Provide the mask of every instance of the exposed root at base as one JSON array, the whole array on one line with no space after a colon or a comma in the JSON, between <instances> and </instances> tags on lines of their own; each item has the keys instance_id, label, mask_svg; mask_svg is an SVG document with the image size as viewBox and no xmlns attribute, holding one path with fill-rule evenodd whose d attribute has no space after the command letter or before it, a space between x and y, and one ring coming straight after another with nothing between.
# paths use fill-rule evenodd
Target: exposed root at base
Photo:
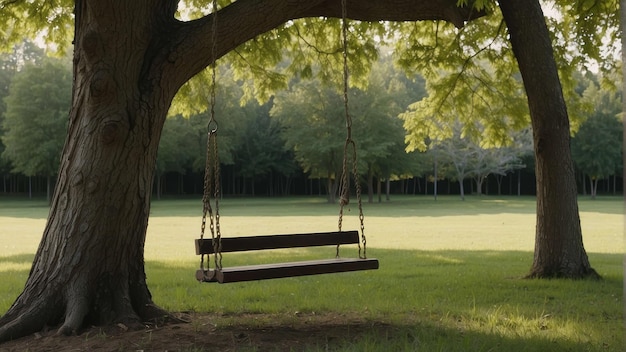
<instances>
[{"instance_id":1,"label":"exposed root at base","mask_svg":"<svg viewBox=\"0 0 626 352\"><path fill-rule=\"evenodd\" d=\"M602 280L602 276L597 273L593 268L588 268L586 271L577 273L567 272L560 271L550 272L539 270L534 270L524 277L524 279L566 279L581 280L585 279L594 280Z\"/></svg>"}]
</instances>

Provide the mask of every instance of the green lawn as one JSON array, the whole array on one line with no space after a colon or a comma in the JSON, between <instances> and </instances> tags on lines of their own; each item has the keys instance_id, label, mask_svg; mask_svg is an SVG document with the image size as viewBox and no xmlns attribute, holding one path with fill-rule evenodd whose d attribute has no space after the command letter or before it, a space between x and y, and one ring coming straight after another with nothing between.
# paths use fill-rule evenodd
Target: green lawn
<instances>
[{"instance_id":1,"label":"green lawn","mask_svg":"<svg viewBox=\"0 0 626 352\"><path fill-rule=\"evenodd\" d=\"M200 262L194 253L193 241L200 233L201 203L199 199L154 201L148 232L146 255L148 282L156 303L172 311L210 311L224 314L224 324L235 322L239 313L274 313L288 324L296 313L332 313L358 316L375 324L388 324L394 328L386 336L371 332L358 341L336 342L336 349L345 351L500 351L621 351L624 345L623 306L623 203L621 198L580 199L580 204L584 241L592 265L605 279L601 281L527 280L521 278L530 268L534 248L535 204L533 198L503 197L470 197L463 203L456 197L394 197L391 202L365 204L365 223L369 256L380 259L381 269L374 271L315 276L224 285L196 284L193 275ZM220 204L222 236L331 231L337 228L337 207L316 198L257 199L225 199ZM0 197L0 309L4 312L19 293L25 279L45 223L48 208L40 201L7 200ZM335 248L320 248L311 250L288 250L241 254L224 254L224 266L267 261L333 257ZM359 222L353 209L344 216L344 229L357 228ZM356 256L357 249L347 246L342 249L343 256ZM311 345L312 351L323 350Z\"/></svg>"}]
</instances>

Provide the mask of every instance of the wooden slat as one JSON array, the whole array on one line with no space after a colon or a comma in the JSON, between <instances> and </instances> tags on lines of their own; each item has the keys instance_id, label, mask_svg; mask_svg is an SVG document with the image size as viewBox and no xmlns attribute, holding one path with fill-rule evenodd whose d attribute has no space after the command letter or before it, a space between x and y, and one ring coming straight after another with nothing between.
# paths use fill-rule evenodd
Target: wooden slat
<instances>
[{"instance_id":1,"label":"wooden slat","mask_svg":"<svg viewBox=\"0 0 626 352\"><path fill-rule=\"evenodd\" d=\"M373 258L364 259L354 258L335 258L337 259L318 260L294 262L267 264L222 268L220 271L213 270L205 271L199 270L201 278L216 278L202 281L211 282L227 283L271 279L311 275L378 269L379 263L377 259Z\"/></svg>"},{"instance_id":2,"label":"wooden slat","mask_svg":"<svg viewBox=\"0 0 626 352\"><path fill-rule=\"evenodd\" d=\"M352 244L358 243L360 234L356 231L331 232L296 234L273 235L221 238L221 252L232 252L258 250L321 246L331 245ZM196 250L196 254L212 254L214 250L211 239L195 239Z\"/></svg>"}]
</instances>

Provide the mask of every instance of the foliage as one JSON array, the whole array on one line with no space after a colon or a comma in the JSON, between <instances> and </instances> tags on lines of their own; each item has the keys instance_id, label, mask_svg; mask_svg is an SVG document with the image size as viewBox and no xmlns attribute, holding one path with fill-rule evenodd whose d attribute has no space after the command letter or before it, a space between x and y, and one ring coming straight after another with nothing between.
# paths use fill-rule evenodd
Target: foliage
<instances>
[{"instance_id":1,"label":"foliage","mask_svg":"<svg viewBox=\"0 0 626 352\"><path fill-rule=\"evenodd\" d=\"M194 155L202 154L204 151L197 137L196 128L193 127L190 120L178 115L167 119L164 126L160 142L157 160L157 174L162 174L166 172L173 172L184 173L187 167L192 163L192 159Z\"/></svg>"},{"instance_id":2,"label":"foliage","mask_svg":"<svg viewBox=\"0 0 626 352\"><path fill-rule=\"evenodd\" d=\"M512 128L520 128L528 124L528 110L525 104L522 83L517 72L517 63L509 47L505 26L499 14L494 14L477 20L458 31L448 24L438 23L427 23L397 24L399 31L408 32L409 40L397 43L396 50L398 54L398 63L407 70L419 72L425 76L427 83L428 97L410 106L407 112L402 114L407 132L408 150L418 149L425 150L427 138L441 140L451 136L454 132L444 126L452 126L451 122L459 118L465 128L462 135L477 136L482 132L472 128L477 120L484 128L484 132L494 145L501 145L507 143L509 133Z\"/></svg>"},{"instance_id":3,"label":"foliage","mask_svg":"<svg viewBox=\"0 0 626 352\"><path fill-rule=\"evenodd\" d=\"M581 125L580 129L572 141L572 151L577 167L586 174L593 179L601 179L616 174L621 167L622 139L623 123L613 114L596 113Z\"/></svg>"},{"instance_id":4,"label":"foliage","mask_svg":"<svg viewBox=\"0 0 626 352\"><path fill-rule=\"evenodd\" d=\"M318 18L305 18L288 22L241 45L218 61L218 66L225 65L229 67L235 80L243 83L242 105L255 98L260 104L266 103L277 91L287 89L290 79L317 79L321 83L332 87L338 91L342 89L343 80L342 67L343 63L341 33L341 24L338 19ZM348 49L350 77L349 83L353 86L364 88L367 84L367 78L372 64L377 60L379 43L376 39L385 36L385 27L381 24L351 21L349 25L348 38L349 42ZM184 107L190 97L193 107L206 107L206 100L196 94L197 87L208 86L210 81L209 68L185 84L180 90L174 102L176 109L171 112L188 114ZM191 18L203 15L201 10L191 15ZM205 1L193 1L194 5L198 6ZM222 2L221 7L227 5Z\"/></svg>"},{"instance_id":5,"label":"foliage","mask_svg":"<svg viewBox=\"0 0 626 352\"><path fill-rule=\"evenodd\" d=\"M479 120L493 145L509 143L508 132L528 126L528 113L515 59L510 48L507 31L496 3L490 0L471 1L459 0L459 6L472 6L489 14L459 29L443 22L375 23L349 21L348 55L351 85L365 89L370 68L379 56L378 51L388 44L393 45L396 62L410 72L419 72L427 79L429 96L421 101L419 94L413 97L414 104L403 116L410 150L425 150L425 137L442 139L451 135L451 130L439 130L432 120L449 120L460 116L464 121ZM235 79L245 83L242 102L255 98L264 103L278 90L286 88L290 78L297 77L307 79L315 77L322 83L340 87L342 61L340 24L338 19L308 18L289 22L243 44L220 61L229 66ZM576 83L573 72L597 67L603 72L616 72L619 67L615 59L619 33L618 2L614 0L597 2L552 0L545 3L546 20L553 34L553 42L574 131L585 110L574 92ZM62 49L68 46L72 23L71 2L65 1L40 6L27 2L11 2L0 5L7 19L0 28L0 33L7 44L18 42L24 33L40 34L49 42ZM175 100L171 115L203 112L207 106L207 94L199 94L210 80L206 70L184 86ZM189 20L207 15L211 11L207 0L180 1L179 19ZM219 1L219 8L225 7L233 1ZM478 130L468 130L464 133L477 134Z\"/></svg>"},{"instance_id":6,"label":"foliage","mask_svg":"<svg viewBox=\"0 0 626 352\"><path fill-rule=\"evenodd\" d=\"M487 11L488 15L472 22L461 29L454 28L451 24L439 22L381 23L350 22L349 53L351 84L361 88L366 86L369 69L378 57L377 51L389 44L399 65L412 74L419 72L428 82L428 98L420 101L420 94L413 97L415 103L404 116L410 149L425 150L424 137L444 139L452 133L448 130L440 131L432 124L430 118L449 120L451 115L460 116L466 121L479 120L494 145L507 144L510 130L520 130L528 125L528 110L522 84L508 38L508 34L497 5L492 0L471 1L459 1L459 5L471 5ZM322 82L340 86L340 33L338 20L316 18L293 21L248 42L223 59L233 65L236 77L246 82L244 99L256 98L264 102L277 90L284 89L290 77L310 78L315 77ZM554 45L564 91L570 110L574 129L584 111L575 92L574 72L598 67L605 72L617 72L615 45L619 35L617 1L598 2L553 0L546 3L546 20L553 34ZM479 133L475 129L466 133Z\"/></svg>"},{"instance_id":7,"label":"foliage","mask_svg":"<svg viewBox=\"0 0 626 352\"><path fill-rule=\"evenodd\" d=\"M473 21L459 31L448 24L423 22L406 24L393 24L397 32L405 33L409 40L397 41L398 63L407 70L423 74L427 80L428 97L415 103L403 116L408 134L407 138L408 148L424 150L426 137L442 139L452 135L452 131L447 129L441 130L435 121L451 121L460 117L467 129L463 133L477 136L479 131L471 128L471 121L479 120L492 144L501 145L508 143L511 130L518 130L528 125L528 111L516 61L511 50L507 32L498 8L490 1L475 1L474 6L489 8L490 15ZM566 100L569 107L573 130L584 117L585 108L575 90L577 83L574 72L597 68L605 72L616 72L620 66L616 54L619 33L617 1L598 2L599 1L549 1L545 3L546 20L553 35L553 45ZM465 0L458 3L468 4Z\"/></svg>"},{"instance_id":8,"label":"foliage","mask_svg":"<svg viewBox=\"0 0 626 352\"><path fill-rule=\"evenodd\" d=\"M443 73L448 77L437 83L433 82L430 91L438 96L431 98L434 112L454 96L474 103L468 107L473 117L486 118L485 111L506 111L515 113L504 114L514 126L525 123L526 109L518 104L520 87L514 76L516 64L511 52L499 9L493 0L458 0L460 6L472 6L489 14L459 30L440 22L392 23L372 23L349 21L349 56L351 84L363 88L370 68L378 57L378 49L388 43L395 45L394 53L399 64L413 72L420 72L429 79ZM290 77L310 78L314 76L322 81L340 87L341 47L339 19L307 18L289 22L284 25L247 42L221 60L232 66L236 78L246 82L244 99L256 98L264 102L277 90L285 88ZM619 71L615 58L620 35L618 1L550 0L545 3L547 23L553 34L553 41L566 95L573 89L572 72L597 67L604 73ZM42 4L25 1L0 2L0 11L4 19L0 24L0 34L6 51L25 37L41 37L49 44L62 51L69 49L73 33L73 2L66 0ZM179 3L178 17L185 22L210 14L210 2L206 0L186 0ZM180 94L198 108L190 89L182 88ZM507 97L508 107L494 106L494 100ZM226 7L233 0L219 0L219 9ZM487 89L493 81L499 82L499 90ZM196 80L207 84L206 74L199 74ZM502 124L492 120L494 128ZM442 85L448 88L443 90L435 88ZM416 147L424 147L417 142Z\"/></svg>"},{"instance_id":9,"label":"foliage","mask_svg":"<svg viewBox=\"0 0 626 352\"><path fill-rule=\"evenodd\" d=\"M388 57L380 60L373 67L368 77L369 81L365 88L353 88L348 91L348 112L351 122L351 136L357 144L357 161L362 172L385 179L399 175L409 176L415 167L412 163L418 159L411 159L404 150L404 130L397 116L414 97L408 94L412 92L420 92L422 81L418 79L410 79L400 72L393 69ZM305 171L311 173L313 177L333 178L339 173L344 152L343 148L346 132L346 120L345 103L332 87L318 80L296 81L291 86L291 91L278 93L275 99L272 114L284 126L283 133L287 148L294 150L295 156ZM347 159L351 161L351 149ZM303 124L309 128L302 130Z\"/></svg>"},{"instance_id":10,"label":"foliage","mask_svg":"<svg viewBox=\"0 0 626 352\"><path fill-rule=\"evenodd\" d=\"M57 172L61 151L66 134L67 116L71 101L71 71L66 62L55 59L45 59L39 67L28 63L21 71L17 73L12 81L9 94L5 100L7 107L3 124L4 133L2 140L6 147L3 156L11 160L14 172L21 172L28 176L41 175L50 176Z\"/></svg>"},{"instance_id":11,"label":"foliage","mask_svg":"<svg viewBox=\"0 0 626 352\"><path fill-rule=\"evenodd\" d=\"M219 152L220 162L224 164L233 164L235 159L234 153L245 138L245 129L240 127L248 124L255 118L250 111L243 108L240 104L243 95L241 82L235 80L233 71L230 66L220 68L219 76L216 78L217 84L215 95L214 117L218 124ZM197 124L204 126L198 131L202 136L203 145L206 145L206 135L210 118L210 109L205 111L205 104L210 104L211 98L209 88L202 86L197 86L190 90L197 104L193 105L196 113ZM203 156L194 162L194 169L204 169L205 160ZM183 113L188 113L190 110L181 109ZM194 84L202 83L202 81L198 81Z\"/></svg>"},{"instance_id":12,"label":"foliage","mask_svg":"<svg viewBox=\"0 0 626 352\"><path fill-rule=\"evenodd\" d=\"M611 175L615 175L622 171L622 166L623 124L621 120L621 94L600 89L593 81L584 92L584 97L593 103L594 110L582 125L572 140L572 156L578 169L588 176L592 185L591 190L592 197L595 197L598 180L603 179Z\"/></svg>"},{"instance_id":13,"label":"foliage","mask_svg":"<svg viewBox=\"0 0 626 352\"><path fill-rule=\"evenodd\" d=\"M260 105L255 101L247 103L245 108L251 118L249 123L245 124L245 136L235 152L235 161L238 168L238 173L245 178L253 179L257 176L265 176L277 174L289 177L294 173L297 167L293 158L293 151L289 149L285 148L285 143L281 134L282 126L277 120L271 119L269 111L272 105L269 103Z\"/></svg>"},{"instance_id":14,"label":"foliage","mask_svg":"<svg viewBox=\"0 0 626 352\"><path fill-rule=\"evenodd\" d=\"M73 5L74 1L66 0L54 1L35 2L29 1L4 1L0 2L0 13L3 19L0 23L0 36L3 40L0 43L0 50L10 51L14 45L20 42L25 38L32 40L41 38L48 44L54 46L63 52L69 47L72 40L74 21Z\"/></svg>"},{"instance_id":15,"label":"foliage","mask_svg":"<svg viewBox=\"0 0 626 352\"><path fill-rule=\"evenodd\" d=\"M288 91L277 94L270 114L279 121L283 127L282 133L287 148L292 149L295 157L305 172L310 173L312 177L333 177L339 172L342 158L344 134L343 126L345 125L343 105L341 98L334 90L322 87L320 81L301 81ZM301 128L304 124L308 128Z\"/></svg>"},{"instance_id":16,"label":"foliage","mask_svg":"<svg viewBox=\"0 0 626 352\"><path fill-rule=\"evenodd\" d=\"M2 157L5 147L2 141L2 136L5 132L3 128L6 110L6 103L5 99L9 94L9 90L11 82L16 73L23 68L24 65L28 63L38 65L44 55L42 50L30 42L25 41L19 45L15 45L11 53L4 54L0 54L0 173L4 174L9 173L11 168L10 161L6 157Z\"/></svg>"},{"instance_id":17,"label":"foliage","mask_svg":"<svg viewBox=\"0 0 626 352\"><path fill-rule=\"evenodd\" d=\"M414 86L420 84L409 80L399 70L394 70L389 57L385 57L375 64L369 76L368 86L362 89L352 89L353 93L350 98L349 105L351 117L353 121L354 138L357 143L359 161L367 166L368 172L380 178L389 179L391 175L408 174L411 166L409 157L404 150L404 136L405 132L400 121L397 116L406 106L407 102L414 97L407 96Z\"/></svg>"},{"instance_id":18,"label":"foliage","mask_svg":"<svg viewBox=\"0 0 626 352\"><path fill-rule=\"evenodd\" d=\"M620 35L619 0L596 1L582 0L554 0L550 2L558 15L554 16L548 16L548 25L553 30L556 53L556 57L559 62L559 66L568 65L574 70L584 71L597 69L605 77L619 72L621 66L617 57L619 51Z\"/></svg>"},{"instance_id":19,"label":"foliage","mask_svg":"<svg viewBox=\"0 0 626 352\"><path fill-rule=\"evenodd\" d=\"M4 143L2 141L2 136L5 133L3 128L4 122L4 117L6 110L6 104L4 100L9 94L9 86L15 71L5 68L3 64L3 68L0 72L0 173L5 174L9 173L11 168L9 160L7 158L3 158L2 155L5 149ZM3 59L2 64L6 63Z\"/></svg>"}]
</instances>

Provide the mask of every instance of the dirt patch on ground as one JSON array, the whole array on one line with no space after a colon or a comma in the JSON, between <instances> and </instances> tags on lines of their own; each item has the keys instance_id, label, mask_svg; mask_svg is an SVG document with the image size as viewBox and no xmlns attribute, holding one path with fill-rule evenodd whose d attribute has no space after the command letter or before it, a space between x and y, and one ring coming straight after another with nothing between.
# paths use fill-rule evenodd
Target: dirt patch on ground
<instances>
[{"instance_id":1,"label":"dirt patch on ground","mask_svg":"<svg viewBox=\"0 0 626 352\"><path fill-rule=\"evenodd\" d=\"M55 331L43 332L17 340L0 344L0 352L51 351L148 351L218 351L222 352L239 351L300 351L308 349L325 351L353 342L370 332L383 333L391 327L382 323L369 322L359 316L304 314L297 314L293 316L258 314L230 316L203 314L184 315L185 323L171 323L160 326L145 324L142 329L132 330L123 325L90 328L83 331L78 336L55 336Z\"/></svg>"}]
</instances>

